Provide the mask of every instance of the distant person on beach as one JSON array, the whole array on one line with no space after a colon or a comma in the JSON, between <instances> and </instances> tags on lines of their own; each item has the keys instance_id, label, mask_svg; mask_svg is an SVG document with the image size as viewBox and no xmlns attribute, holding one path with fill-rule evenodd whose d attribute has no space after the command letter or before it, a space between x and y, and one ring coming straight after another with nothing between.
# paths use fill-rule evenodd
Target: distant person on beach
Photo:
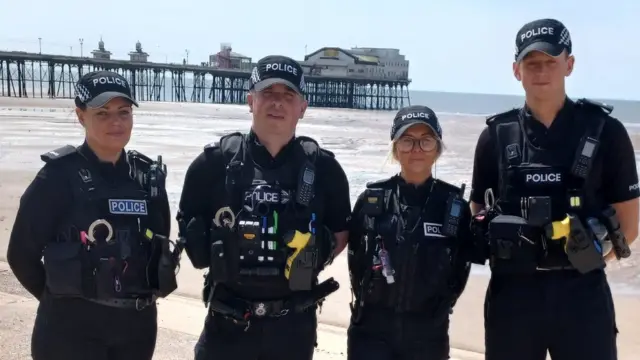
<instances>
[{"instance_id":1,"label":"distant person on beach","mask_svg":"<svg viewBox=\"0 0 640 360\"><path fill-rule=\"evenodd\" d=\"M485 246L492 272L485 304L486 360L545 360L548 351L553 360L617 360L616 336L617 332L613 300L604 270L606 261L628 257L630 253L628 246L638 234L640 192L634 152L631 141L623 124L611 116L612 107L588 99L572 100L565 94L565 80L575 68L571 37L566 27L556 19L542 19L525 24L517 33L513 73L524 89L526 98L523 107L492 116L478 139L475 155L471 199L474 232L478 235L478 247Z\"/></svg>"},{"instance_id":2,"label":"distant person on beach","mask_svg":"<svg viewBox=\"0 0 640 360\"><path fill-rule=\"evenodd\" d=\"M351 211L348 180L343 170L330 151L323 149L312 138L295 135L297 125L307 108L303 70L295 60L281 56L267 56L258 62L251 75L248 103L253 119L249 133L232 133L207 146L188 168L180 202L178 218L181 235L186 238L186 251L195 269L208 269L202 298L209 309L202 334L195 348L195 360L220 359L253 360L257 359L312 360L317 337L316 309L326 296L337 290L338 284L332 278L318 284L318 275L346 246L348 221Z\"/></svg>"},{"instance_id":3,"label":"distant person on beach","mask_svg":"<svg viewBox=\"0 0 640 360\"><path fill-rule=\"evenodd\" d=\"M7 260L18 280L40 302L33 331L31 352L33 360L151 360L154 353L157 331L156 298L166 296L177 288L175 270L177 259L169 253L170 211L165 185L166 167L135 151L124 151L131 137L133 122L132 105L138 106L132 95L128 81L117 73L101 71L87 73L76 84L76 115L85 132L85 142L80 146L64 146L41 155L44 165L22 196L8 247Z\"/></svg>"},{"instance_id":4,"label":"distant person on beach","mask_svg":"<svg viewBox=\"0 0 640 360\"><path fill-rule=\"evenodd\" d=\"M444 360L449 358L449 316L468 279L470 268L466 250L471 242L468 224L471 216L467 203L462 197L465 190L433 177L432 168L443 152L442 131L435 113L426 106L410 106L400 110L395 117L390 132L392 144L391 156L400 164L400 173L389 178L367 184L366 190L359 196L354 208L349 232L348 255L352 290L355 296L348 336L348 360L368 359L431 359Z\"/></svg>"}]
</instances>

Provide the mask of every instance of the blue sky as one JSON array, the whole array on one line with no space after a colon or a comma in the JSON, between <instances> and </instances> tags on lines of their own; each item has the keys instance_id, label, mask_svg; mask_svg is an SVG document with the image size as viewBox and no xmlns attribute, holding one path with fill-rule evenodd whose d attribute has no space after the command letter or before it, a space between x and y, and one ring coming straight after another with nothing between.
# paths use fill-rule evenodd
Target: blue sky
<instances>
[{"instance_id":1,"label":"blue sky","mask_svg":"<svg viewBox=\"0 0 640 360\"><path fill-rule=\"evenodd\" d=\"M392 0L292 0L258 1L183 0L179 1L119 0L97 3L75 0L56 1L30 0L28 6L19 1L10 1L3 5L0 17L3 29L13 31L0 33L0 49L38 51L38 37L42 37L43 52L80 54L79 38L83 38L85 55L94 49L101 35L115 58L126 58L138 39L154 61L181 61L187 48L191 64L206 61L210 53L218 52L220 42L231 42L234 50L257 59L268 54L284 54L301 60L307 46L308 53L324 46L392 47L400 49L410 61L410 74L413 90L511 94L522 94L521 86L512 76L511 67L516 32L522 24L537 18L552 17L563 21L572 34L577 67L568 82L568 93L573 96L640 100L640 0L595 1L591 0Z\"/></svg>"}]
</instances>

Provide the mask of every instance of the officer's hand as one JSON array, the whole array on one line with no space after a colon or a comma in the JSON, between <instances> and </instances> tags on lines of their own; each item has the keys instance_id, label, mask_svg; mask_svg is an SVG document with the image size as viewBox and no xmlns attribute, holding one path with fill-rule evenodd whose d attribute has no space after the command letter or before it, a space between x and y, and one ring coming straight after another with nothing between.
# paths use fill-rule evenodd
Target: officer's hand
<instances>
[{"instance_id":1,"label":"officer's hand","mask_svg":"<svg viewBox=\"0 0 640 360\"><path fill-rule=\"evenodd\" d=\"M616 260L617 259L614 251L610 251L604 258L605 262L608 262L612 260Z\"/></svg>"}]
</instances>

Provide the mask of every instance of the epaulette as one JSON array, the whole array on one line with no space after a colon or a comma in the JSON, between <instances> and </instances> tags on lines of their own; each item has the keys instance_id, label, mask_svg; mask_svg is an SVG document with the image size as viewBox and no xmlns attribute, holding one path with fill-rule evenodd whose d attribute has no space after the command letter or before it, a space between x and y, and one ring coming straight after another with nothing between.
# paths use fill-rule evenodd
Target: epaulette
<instances>
[{"instance_id":1,"label":"epaulette","mask_svg":"<svg viewBox=\"0 0 640 360\"><path fill-rule=\"evenodd\" d=\"M216 141L205 145L203 149L205 151L210 151L216 148L219 148L220 146L220 142L218 141Z\"/></svg>"},{"instance_id":2,"label":"epaulette","mask_svg":"<svg viewBox=\"0 0 640 360\"><path fill-rule=\"evenodd\" d=\"M497 120L512 116L518 113L521 109L519 108L514 108L507 111L499 113L494 114L487 117L486 122L487 125Z\"/></svg>"},{"instance_id":3,"label":"epaulette","mask_svg":"<svg viewBox=\"0 0 640 360\"><path fill-rule=\"evenodd\" d=\"M613 106L605 103L584 98L583 98L576 100L576 105L583 107L586 109L591 110L604 111L607 115L611 114L614 108Z\"/></svg>"},{"instance_id":4,"label":"epaulette","mask_svg":"<svg viewBox=\"0 0 640 360\"><path fill-rule=\"evenodd\" d=\"M127 158L131 161L141 162L146 164L150 164L154 161L153 160L147 156L135 150L131 150L127 151Z\"/></svg>"},{"instance_id":5,"label":"epaulette","mask_svg":"<svg viewBox=\"0 0 640 360\"><path fill-rule=\"evenodd\" d=\"M320 148L320 152L324 155L326 155L330 157L335 158L335 154L331 151L323 148Z\"/></svg>"},{"instance_id":6,"label":"epaulette","mask_svg":"<svg viewBox=\"0 0 640 360\"><path fill-rule=\"evenodd\" d=\"M40 155L41 160L47 163L59 160L67 156L77 153L77 147L70 145L65 145L65 146L52 150Z\"/></svg>"},{"instance_id":7,"label":"epaulette","mask_svg":"<svg viewBox=\"0 0 640 360\"><path fill-rule=\"evenodd\" d=\"M385 189L392 188L395 184L396 180L394 175L392 177L385 179L380 180L366 183L366 188L372 189L377 188L381 188Z\"/></svg>"},{"instance_id":8,"label":"epaulette","mask_svg":"<svg viewBox=\"0 0 640 360\"><path fill-rule=\"evenodd\" d=\"M234 132L223 136L217 141L212 142L204 146L204 151L208 151L212 150L216 148L220 148L221 144L223 141L225 139L233 137L238 137L242 138L245 136L240 132Z\"/></svg>"},{"instance_id":9,"label":"epaulette","mask_svg":"<svg viewBox=\"0 0 640 360\"><path fill-rule=\"evenodd\" d=\"M320 147L317 141L314 139L310 137L306 136L296 136L295 141L299 142L300 143L312 143L316 145L318 147Z\"/></svg>"},{"instance_id":10,"label":"epaulette","mask_svg":"<svg viewBox=\"0 0 640 360\"><path fill-rule=\"evenodd\" d=\"M442 190L439 191L450 193L454 193L459 194L461 191L461 187L458 187L452 184L451 184L439 179L435 179L435 187L436 187Z\"/></svg>"},{"instance_id":11,"label":"epaulette","mask_svg":"<svg viewBox=\"0 0 640 360\"><path fill-rule=\"evenodd\" d=\"M315 162L317 156L320 152L320 146L316 140L312 138L305 136L296 136L295 140L302 148L307 156L310 156L312 162Z\"/></svg>"}]
</instances>

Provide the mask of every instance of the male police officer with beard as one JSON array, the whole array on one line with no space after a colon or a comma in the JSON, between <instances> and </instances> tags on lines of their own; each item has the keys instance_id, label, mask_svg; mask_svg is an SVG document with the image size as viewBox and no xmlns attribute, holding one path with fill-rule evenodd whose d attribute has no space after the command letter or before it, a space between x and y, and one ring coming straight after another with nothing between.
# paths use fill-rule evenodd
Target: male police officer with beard
<instances>
[{"instance_id":1,"label":"male police officer with beard","mask_svg":"<svg viewBox=\"0 0 640 360\"><path fill-rule=\"evenodd\" d=\"M638 180L633 146L622 122L610 116L612 107L584 99L573 101L565 95L565 79L573 70L572 44L568 30L558 20L542 19L527 24L517 33L514 73L525 89L526 101L524 107L490 117L477 143L473 177L472 210L476 215L472 224L479 237L488 241L488 252L492 273L485 304L486 356L487 360L544 360L548 350L553 360L612 360L617 358L615 317L612 297L604 271L605 260L630 256L628 244L636 238L638 231Z\"/></svg>"},{"instance_id":2,"label":"male police officer with beard","mask_svg":"<svg viewBox=\"0 0 640 360\"><path fill-rule=\"evenodd\" d=\"M346 245L348 220L350 216L349 185L345 174L331 152L323 149L311 138L295 135L296 125L306 112L307 102L303 97L304 79L302 69L296 61L282 56L268 56L259 61L250 78L249 108L254 117L249 134L233 133L222 137L219 142L207 146L189 167L185 180L178 217L188 256L197 269L209 268L203 297L209 308L204 330L195 349L196 359L312 359L314 351L317 322L315 311L318 303L339 287L333 279L317 284L317 275Z\"/></svg>"}]
</instances>

